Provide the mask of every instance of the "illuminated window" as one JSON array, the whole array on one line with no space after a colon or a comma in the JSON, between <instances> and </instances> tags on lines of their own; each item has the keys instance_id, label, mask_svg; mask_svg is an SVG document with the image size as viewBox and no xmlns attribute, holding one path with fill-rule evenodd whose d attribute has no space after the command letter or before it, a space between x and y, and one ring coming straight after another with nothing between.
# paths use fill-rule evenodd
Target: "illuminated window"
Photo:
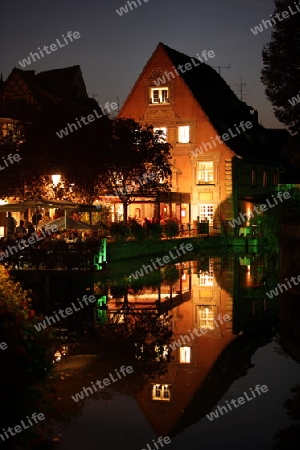
<instances>
[{"instance_id":1,"label":"illuminated window","mask_svg":"<svg viewBox=\"0 0 300 450\"><path fill-rule=\"evenodd\" d=\"M180 347L180 363L190 363L191 357L191 348L189 347Z\"/></svg>"},{"instance_id":2,"label":"illuminated window","mask_svg":"<svg viewBox=\"0 0 300 450\"><path fill-rule=\"evenodd\" d=\"M190 133L189 126L179 126L178 129L178 142L181 143L189 143L190 139Z\"/></svg>"},{"instance_id":3,"label":"illuminated window","mask_svg":"<svg viewBox=\"0 0 300 450\"><path fill-rule=\"evenodd\" d=\"M213 266L211 263L209 266L209 271L201 270L199 274L200 282L200 286L213 286Z\"/></svg>"},{"instance_id":4,"label":"illuminated window","mask_svg":"<svg viewBox=\"0 0 300 450\"><path fill-rule=\"evenodd\" d=\"M213 221L213 205L209 204L201 204L199 210L199 217L200 221L204 221L208 219L210 223L211 222Z\"/></svg>"},{"instance_id":5,"label":"illuminated window","mask_svg":"<svg viewBox=\"0 0 300 450\"><path fill-rule=\"evenodd\" d=\"M167 128L165 127L154 127L153 130L154 134L158 135L158 141L161 142L166 142L167 136Z\"/></svg>"},{"instance_id":6,"label":"illuminated window","mask_svg":"<svg viewBox=\"0 0 300 450\"><path fill-rule=\"evenodd\" d=\"M198 162L197 184L208 184L213 183L214 179L213 168L213 162Z\"/></svg>"},{"instance_id":7,"label":"illuminated window","mask_svg":"<svg viewBox=\"0 0 300 450\"><path fill-rule=\"evenodd\" d=\"M162 359L166 360L169 352L169 347L166 345L160 346L156 345L155 347L155 351L157 354L156 360L158 361Z\"/></svg>"},{"instance_id":8,"label":"illuminated window","mask_svg":"<svg viewBox=\"0 0 300 450\"><path fill-rule=\"evenodd\" d=\"M268 185L268 173L265 169L263 172L263 187L267 187Z\"/></svg>"},{"instance_id":9,"label":"illuminated window","mask_svg":"<svg viewBox=\"0 0 300 450\"><path fill-rule=\"evenodd\" d=\"M170 401L171 393L170 388L171 390L171 385L164 384L162 385L158 384L154 384L152 390L152 399L155 400L166 401Z\"/></svg>"},{"instance_id":10,"label":"illuminated window","mask_svg":"<svg viewBox=\"0 0 300 450\"><path fill-rule=\"evenodd\" d=\"M154 104L161 103L169 103L169 101L168 88L164 87L165 88L151 88L150 99L150 103L156 103Z\"/></svg>"},{"instance_id":11,"label":"illuminated window","mask_svg":"<svg viewBox=\"0 0 300 450\"><path fill-rule=\"evenodd\" d=\"M199 312L200 328L204 328L209 330L213 330L215 328L214 321L214 313L215 307L213 306L212 306L203 305L199 306Z\"/></svg>"}]
</instances>

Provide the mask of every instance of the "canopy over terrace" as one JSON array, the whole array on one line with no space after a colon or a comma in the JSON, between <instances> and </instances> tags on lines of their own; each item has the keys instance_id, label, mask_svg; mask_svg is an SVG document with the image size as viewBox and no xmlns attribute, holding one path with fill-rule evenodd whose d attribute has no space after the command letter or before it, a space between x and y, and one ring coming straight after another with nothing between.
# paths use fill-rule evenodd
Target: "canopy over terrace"
<instances>
[{"instance_id":1,"label":"canopy over terrace","mask_svg":"<svg viewBox=\"0 0 300 450\"><path fill-rule=\"evenodd\" d=\"M65 211L65 221L67 218L67 210L78 210L80 206L79 204L73 203L70 201L62 201L42 199L33 199L25 201L16 203L8 203L0 205L0 212L24 212L29 209L46 208L50 208L61 209Z\"/></svg>"},{"instance_id":2,"label":"canopy over terrace","mask_svg":"<svg viewBox=\"0 0 300 450\"><path fill-rule=\"evenodd\" d=\"M78 220L75 220L71 218L65 216L54 220L47 222L47 227L50 227L54 225L59 229L64 229L83 230L96 230L95 226L89 225L88 224ZM45 224L41 225L39 225L38 228L41 228L45 226Z\"/></svg>"},{"instance_id":3,"label":"canopy over terrace","mask_svg":"<svg viewBox=\"0 0 300 450\"><path fill-rule=\"evenodd\" d=\"M4 212L8 211L15 212L23 212L29 209L35 209L39 207L56 208L60 208L66 210L70 209L74 209L74 210L79 208L78 204L67 201L46 200L42 199L35 199L33 200L28 200L23 202L15 203L8 203L0 205L0 211Z\"/></svg>"}]
</instances>

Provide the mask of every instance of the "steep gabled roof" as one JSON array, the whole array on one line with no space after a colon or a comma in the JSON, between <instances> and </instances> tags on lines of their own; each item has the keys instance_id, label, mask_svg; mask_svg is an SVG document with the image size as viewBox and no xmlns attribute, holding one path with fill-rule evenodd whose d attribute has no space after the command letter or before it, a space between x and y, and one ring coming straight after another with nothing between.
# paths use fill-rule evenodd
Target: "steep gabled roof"
<instances>
[{"instance_id":1,"label":"steep gabled roof","mask_svg":"<svg viewBox=\"0 0 300 450\"><path fill-rule=\"evenodd\" d=\"M36 74L34 70L22 70L15 67L9 76L4 85L3 93L5 98L6 85L9 86L12 80L16 80L19 87L18 79L21 79L29 91L36 101L38 106L37 109L41 109L45 110L53 107L58 104L62 104L68 108L79 107L88 110L99 106L96 101L88 97L80 66L76 65L71 67L47 71ZM11 88L7 87L7 98L13 98L14 94L11 92ZM9 111L10 106L1 104L3 111ZM20 98L19 92L17 97ZM12 115L14 111L10 111Z\"/></svg>"},{"instance_id":2,"label":"steep gabled roof","mask_svg":"<svg viewBox=\"0 0 300 450\"><path fill-rule=\"evenodd\" d=\"M227 133L230 128L234 134L238 134L235 130L235 123L238 127L242 120L245 122L250 121L254 127L225 142L238 156L251 158L258 157L265 159L269 157L276 158L279 147L274 149L274 141L270 139L270 134L263 126L259 125L255 116L250 111L255 111L251 107L237 97L229 86L221 76L211 67L203 62L199 65L183 73L179 74L192 94L207 116L219 135ZM187 63L191 63L191 57L177 51L164 44L160 43L158 47L161 45L176 68L179 64L183 66Z\"/></svg>"},{"instance_id":3,"label":"steep gabled roof","mask_svg":"<svg viewBox=\"0 0 300 450\"><path fill-rule=\"evenodd\" d=\"M79 65L69 67L41 72L35 76L35 83L44 89L56 96L62 99L66 99L70 100L75 99L80 99L88 98L84 81L82 75L81 69Z\"/></svg>"},{"instance_id":4,"label":"steep gabled roof","mask_svg":"<svg viewBox=\"0 0 300 450\"><path fill-rule=\"evenodd\" d=\"M195 67L182 73L178 71L179 75L189 90L216 130L217 133L220 137L230 129L237 136L226 141L226 144L237 156L276 162L280 161L280 155L282 143L274 139L274 135L268 130L258 123L255 110L237 97L230 87L225 81L214 69L204 62L200 64L196 57L195 59L199 64ZM175 68L179 65L183 66L187 63L191 63L191 57L175 50L162 43L159 43L144 68L133 87L122 108L123 109L135 91L136 87L143 77L149 65L153 65L156 53L163 50ZM253 124L252 128L243 132L239 126L242 121L246 122L249 121ZM235 130L235 125L242 131L239 135Z\"/></svg>"}]
</instances>

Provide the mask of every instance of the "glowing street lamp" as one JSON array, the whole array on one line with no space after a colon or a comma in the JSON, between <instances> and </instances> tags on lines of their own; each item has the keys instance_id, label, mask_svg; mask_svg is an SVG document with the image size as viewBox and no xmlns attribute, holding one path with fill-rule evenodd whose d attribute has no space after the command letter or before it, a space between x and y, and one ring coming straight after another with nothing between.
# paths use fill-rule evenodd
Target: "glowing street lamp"
<instances>
[{"instance_id":1,"label":"glowing street lamp","mask_svg":"<svg viewBox=\"0 0 300 450\"><path fill-rule=\"evenodd\" d=\"M61 174L52 174L51 178L52 177L53 186L56 187L58 185L61 180Z\"/></svg>"}]
</instances>

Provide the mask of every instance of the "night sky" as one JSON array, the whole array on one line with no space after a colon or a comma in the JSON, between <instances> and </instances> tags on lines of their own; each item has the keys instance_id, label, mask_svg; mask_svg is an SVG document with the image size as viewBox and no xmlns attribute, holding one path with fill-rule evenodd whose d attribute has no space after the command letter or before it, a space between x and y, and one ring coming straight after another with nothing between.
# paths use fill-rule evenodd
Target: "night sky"
<instances>
[{"instance_id":1,"label":"night sky","mask_svg":"<svg viewBox=\"0 0 300 450\"><path fill-rule=\"evenodd\" d=\"M150 0L139 0L141 4L121 16L115 11L126 4L125 0L43 0L20 1L10 0L0 5L0 69L5 79L14 67L22 68L18 62L45 45L54 43L69 31L78 31L81 37L65 46L26 67L37 72L80 64L89 95L94 97L102 105L107 101L113 102L119 97L121 106L159 41L190 56L194 56L204 50L213 50L216 56L207 62L212 66L231 66L230 70L225 69L220 73L229 84L238 84L241 76L247 85L244 89L245 101L258 110L260 123L269 128L284 127L274 117L272 106L265 96L264 87L260 81L260 73L262 66L261 52L264 44L269 41L273 29L269 28L255 35L249 30L274 13L274 4L272 0ZM232 86L233 90L238 93L238 86Z\"/></svg>"}]
</instances>

